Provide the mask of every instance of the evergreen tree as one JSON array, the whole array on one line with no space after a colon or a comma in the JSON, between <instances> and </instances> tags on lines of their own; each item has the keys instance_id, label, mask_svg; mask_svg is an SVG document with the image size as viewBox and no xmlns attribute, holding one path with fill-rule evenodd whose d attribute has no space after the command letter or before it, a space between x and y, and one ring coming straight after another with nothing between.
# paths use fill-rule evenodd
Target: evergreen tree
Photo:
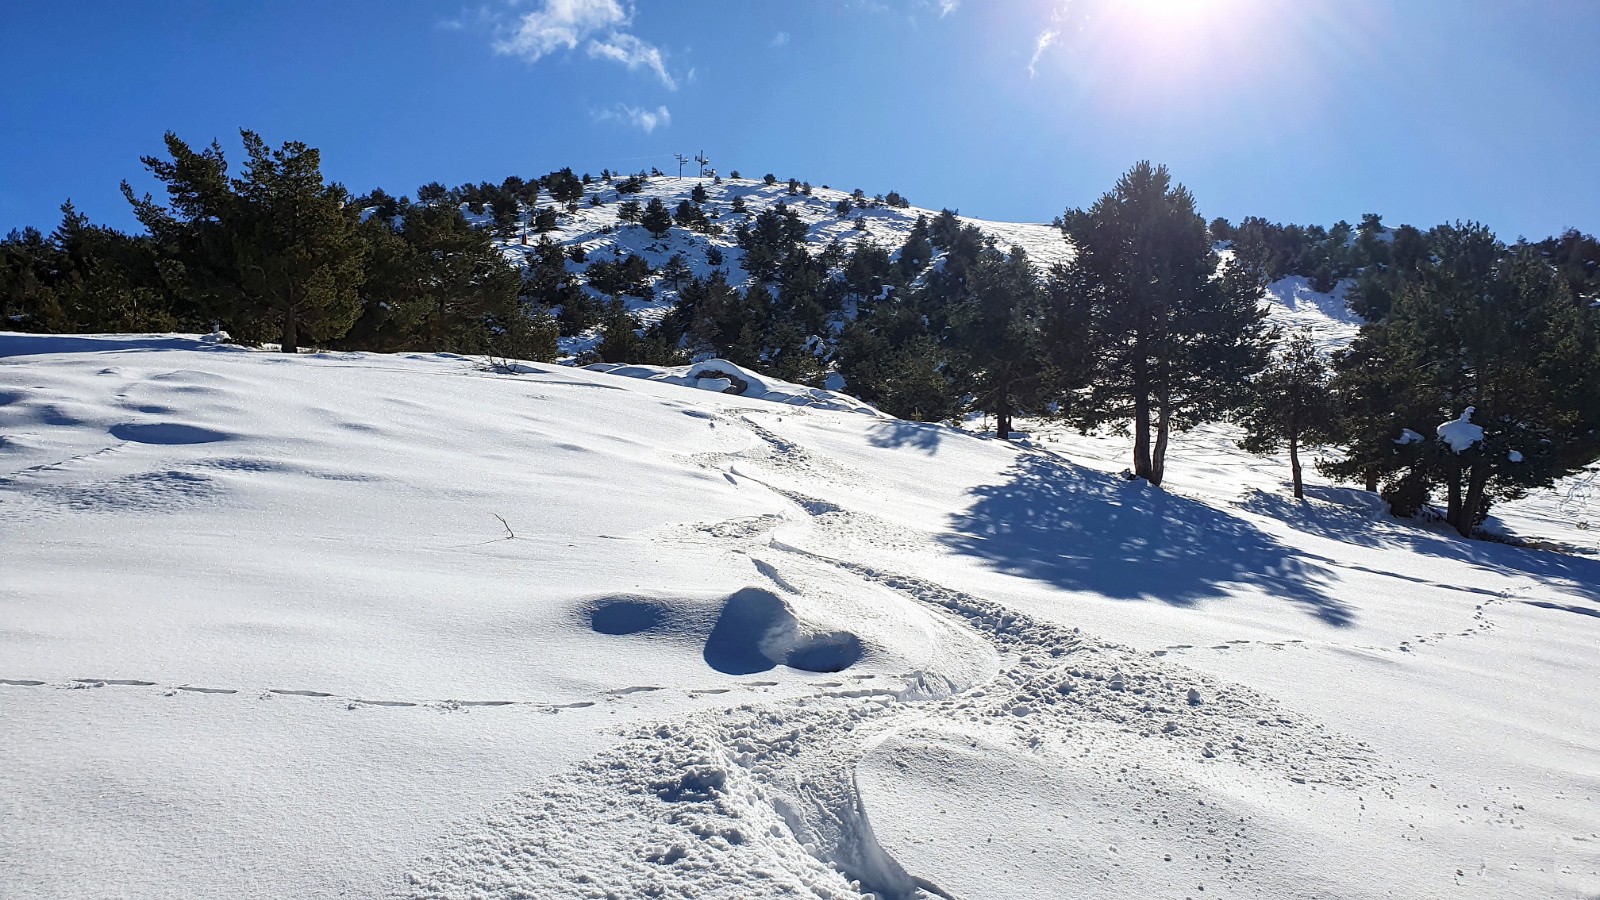
<instances>
[{"instance_id":1,"label":"evergreen tree","mask_svg":"<svg viewBox=\"0 0 1600 900\"><path fill-rule=\"evenodd\" d=\"M656 238L664 237L672 228L672 218L665 206L659 198L652 198L646 206L640 221L643 226Z\"/></svg>"},{"instance_id":2,"label":"evergreen tree","mask_svg":"<svg viewBox=\"0 0 1600 900\"><path fill-rule=\"evenodd\" d=\"M1404 418L1386 437L1395 449L1385 457L1374 453L1371 445L1379 443L1367 430L1343 436L1353 449L1346 465L1329 468L1339 475L1361 466L1383 466L1386 497L1399 515L1413 512L1439 488L1445 489L1448 521L1462 536L1472 536L1496 501L1513 498L1581 468L1600 454L1600 383L1600 312L1576 301L1566 283L1533 246L1504 247L1484 226L1468 223L1434 229L1434 255L1398 293L1383 320L1366 325L1351 351L1369 366L1390 375Z\"/></svg>"},{"instance_id":3,"label":"evergreen tree","mask_svg":"<svg viewBox=\"0 0 1600 900\"><path fill-rule=\"evenodd\" d=\"M276 322L283 352L296 352L302 335L319 342L340 338L359 317L363 245L358 236L358 211L347 204L349 196L341 186L323 182L318 151L294 140L274 151L255 133L241 130L248 159L241 178L228 181L222 150L215 144L198 154L171 132L165 138L172 161L146 156L142 161L167 188L172 208L159 206L148 196L136 201L125 183L124 189L141 221L155 234L179 235L183 261L208 274L211 288L220 286L240 298L250 318Z\"/></svg>"},{"instance_id":4,"label":"evergreen tree","mask_svg":"<svg viewBox=\"0 0 1600 900\"><path fill-rule=\"evenodd\" d=\"M697 183L691 191L690 199L696 204L703 204L709 201L709 195L702 183Z\"/></svg>"},{"instance_id":5,"label":"evergreen tree","mask_svg":"<svg viewBox=\"0 0 1600 900\"><path fill-rule=\"evenodd\" d=\"M1330 371L1306 331L1299 331L1284 342L1275 358L1253 379L1239 420L1247 434L1240 447L1256 454L1271 452L1286 445L1290 460L1294 498L1304 498L1302 470L1299 455L1300 448L1319 442L1326 434L1336 410L1330 391Z\"/></svg>"},{"instance_id":6,"label":"evergreen tree","mask_svg":"<svg viewBox=\"0 0 1600 900\"><path fill-rule=\"evenodd\" d=\"M680 253L675 253L664 264L659 274L663 279L671 283L674 291L679 291L683 280L691 275L691 271L684 256Z\"/></svg>"},{"instance_id":7,"label":"evergreen tree","mask_svg":"<svg viewBox=\"0 0 1600 900\"><path fill-rule=\"evenodd\" d=\"M992 247L984 247L972 269L951 336L950 345L962 355L963 368L967 369L974 407L995 415L997 437L1010 440L1013 416L1039 400L1043 373L1040 339L1037 277L1025 252L1016 246L1007 255Z\"/></svg>"},{"instance_id":8,"label":"evergreen tree","mask_svg":"<svg viewBox=\"0 0 1600 900\"><path fill-rule=\"evenodd\" d=\"M430 204L443 203L448 195L448 191L440 182L434 181L417 188L417 199L419 203Z\"/></svg>"},{"instance_id":9,"label":"evergreen tree","mask_svg":"<svg viewBox=\"0 0 1600 900\"><path fill-rule=\"evenodd\" d=\"M925 215L919 215L913 224L899 253L898 264L903 278L908 281L916 277L931 260L933 255L933 249L929 239L929 224Z\"/></svg>"},{"instance_id":10,"label":"evergreen tree","mask_svg":"<svg viewBox=\"0 0 1600 900\"><path fill-rule=\"evenodd\" d=\"M610 305L602 326L600 343L597 352L602 362L635 363L641 362L643 343L638 332L640 325L636 317L621 303L614 300Z\"/></svg>"},{"instance_id":11,"label":"evergreen tree","mask_svg":"<svg viewBox=\"0 0 1600 900\"><path fill-rule=\"evenodd\" d=\"M514 194L501 194L492 199L490 208L493 220L494 232L501 237L510 237L515 233L520 213L520 207Z\"/></svg>"},{"instance_id":12,"label":"evergreen tree","mask_svg":"<svg viewBox=\"0 0 1600 900\"><path fill-rule=\"evenodd\" d=\"M1221 419L1240 404L1247 380L1265 365L1269 337L1260 274L1231 263L1221 267L1189 191L1173 184L1166 169L1142 161L1121 178L1092 208L1069 210L1063 218L1064 231L1076 251L1061 300L1078 308L1066 316L1083 324L1077 356L1094 361L1086 382L1064 403L1081 428L1090 429L1107 423L1132 424L1134 474L1160 485L1170 434L1199 423Z\"/></svg>"}]
</instances>

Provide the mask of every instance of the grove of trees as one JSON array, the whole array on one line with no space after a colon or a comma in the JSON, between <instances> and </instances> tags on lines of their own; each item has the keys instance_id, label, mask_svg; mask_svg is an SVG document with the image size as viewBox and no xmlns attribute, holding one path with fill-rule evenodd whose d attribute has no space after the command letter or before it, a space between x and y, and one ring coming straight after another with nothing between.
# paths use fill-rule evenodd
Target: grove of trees
<instances>
[{"instance_id":1,"label":"grove of trees","mask_svg":"<svg viewBox=\"0 0 1600 900\"><path fill-rule=\"evenodd\" d=\"M197 148L168 133L164 155L142 158L166 196L139 196L123 185L143 232L133 235L90 223L69 201L52 233L22 228L0 241L0 310L12 327L41 331L203 331L219 324L240 341L383 351L430 350L554 360L560 337L585 337L593 360L674 364L713 354L784 379L816 385L841 376L850 392L896 416L931 422L992 415L996 435L1011 438L1017 416L1057 418L1086 431L1111 429L1132 435L1131 476L1161 485L1173 435L1203 423L1236 422L1250 452L1288 451L1293 495L1303 497L1303 454L1315 449L1323 474L1378 490L1400 516L1443 502L1443 517L1464 536L1478 532L1494 504L1579 470L1600 454L1600 241L1579 232L1507 245L1477 223L1387 228L1376 214L1328 227L1200 218L1194 198L1160 166L1139 162L1089 207L1068 209L1057 221L1071 256L1043 270L1019 247L1002 247L950 210L917 218L898 247L879 245L868 230L850 230L824 244L790 202L830 224L864 209L907 208L899 193L821 200L797 179L762 178L782 198L754 208L742 187L722 214L702 184L672 206L642 193L656 174L580 176L567 167L541 177L417 189L415 201L376 189L359 198L323 177L319 151L293 140L275 148L244 130L244 163L234 172L219 143ZM1363 321L1357 339L1329 354L1305 334L1283 335L1269 325L1263 299L1268 283L1297 275L1321 291L1340 290ZM603 231L637 229L662 259L552 240L585 199L599 207L602 190L617 206ZM673 301L647 328L631 310L656 298Z\"/></svg>"}]
</instances>

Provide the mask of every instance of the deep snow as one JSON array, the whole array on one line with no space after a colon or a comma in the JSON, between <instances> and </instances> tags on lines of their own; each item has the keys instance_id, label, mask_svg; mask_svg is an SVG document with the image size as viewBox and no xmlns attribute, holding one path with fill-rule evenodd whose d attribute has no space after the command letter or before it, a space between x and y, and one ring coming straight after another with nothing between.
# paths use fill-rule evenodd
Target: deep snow
<instances>
[{"instance_id":1,"label":"deep snow","mask_svg":"<svg viewBox=\"0 0 1600 900\"><path fill-rule=\"evenodd\" d=\"M1164 491L1121 480L1125 445L1036 426L1029 447L843 409L791 405L649 378L535 364L512 376L455 355L269 354L170 336L0 336L0 859L0 897L861 897L1592 897L1600 894L1599 561L1476 541L1386 517L1367 494L1314 482L1304 504L1287 498L1283 461L1244 455L1227 428L1203 428L1176 443ZM1594 504L1578 479L1501 512L1517 532L1585 548Z\"/></svg>"}]
</instances>

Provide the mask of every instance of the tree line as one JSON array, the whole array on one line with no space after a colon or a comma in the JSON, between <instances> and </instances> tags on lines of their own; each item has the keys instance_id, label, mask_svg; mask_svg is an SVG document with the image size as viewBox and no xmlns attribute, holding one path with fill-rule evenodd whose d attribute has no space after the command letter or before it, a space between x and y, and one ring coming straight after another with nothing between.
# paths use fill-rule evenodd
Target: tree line
<instances>
[{"instance_id":1,"label":"tree line","mask_svg":"<svg viewBox=\"0 0 1600 900\"><path fill-rule=\"evenodd\" d=\"M673 365L707 353L807 385L841 375L851 392L899 417L936 422L985 412L1007 438L1018 415L1054 417L1087 431L1110 427L1132 434L1131 476L1161 484L1172 435L1205 422L1237 422L1251 452L1288 449L1294 494L1303 495L1302 450L1320 449L1324 474L1380 491L1397 514L1412 515L1442 496L1447 520L1465 536L1480 527L1492 505L1575 471L1600 455L1600 243L1575 231L1537 243L1505 244L1477 223L1387 229L1376 214L1328 228L1201 219L1194 198L1160 166L1138 163L1090 207L1069 209L1055 222L1073 251L1069 261L1040 270L1020 248L1002 248L950 210L917 218L900 248L883 248L866 237L816 247L797 211L781 200L756 213L737 195L727 211L713 207L702 184L675 209L629 198L660 172L599 176L618 199L615 228L641 228L658 241L677 228L704 237L702 274L679 252L658 269L636 254L597 259L548 239L560 213L603 204L595 179L563 169L540 178L418 189L416 202L377 190L358 198L322 177L318 151L293 141L274 149L246 130L244 165L235 176L217 143L197 150L169 133L166 156L141 160L166 189L164 201L123 188L145 232L130 235L90 223L68 203L55 232L13 231L0 245L0 310L18 327L46 331L197 331L221 322L241 341L371 350L444 350L540 360L556 358L558 337L593 336L591 358ZM1267 282L1300 274L1322 291L1340 284L1364 323L1353 344L1325 357L1305 334L1282 334L1268 323L1262 300ZM669 312L645 329L624 302L662 291L676 299ZM909 205L898 193L869 199L859 190L835 214ZM535 238L518 267L495 245L520 231ZM747 280L738 282L722 247L736 249ZM790 199L807 199L812 186L789 179Z\"/></svg>"}]
</instances>

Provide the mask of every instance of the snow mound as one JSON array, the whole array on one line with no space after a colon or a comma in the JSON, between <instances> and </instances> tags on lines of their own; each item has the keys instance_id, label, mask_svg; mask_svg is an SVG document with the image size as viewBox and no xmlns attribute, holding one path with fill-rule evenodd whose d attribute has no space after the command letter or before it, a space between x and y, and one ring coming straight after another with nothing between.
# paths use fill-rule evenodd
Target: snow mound
<instances>
[{"instance_id":1,"label":"snow mound","mask_svg":"<svg viewBox=\"0 0 1600 900\"><path fill-rule=\"evenodd\" d=\"M882 413L863 401L840 392L796 384L756 373L723 359L711 359L681 367L665 367L631 364L603 363L586 366L589 370L620 376L654 381L801 407L859 413L883 417Z\"/></svg>"},{"instance_id":2,"label":"snow mound","mask_svg":"<svg viewBox=\"0 0 1600 900\"><path fill-rule=\"evenodd\" d=\"M780 665L807 672L840 672L860 662L866 653L861 638L849 630L826 627L804 620L785 599L766 589L749 586L723 598L712 622L705 601L631 594L595 598L584 605L593 631L614 636L647 635L676 641L695 640L702 645L705 664L722 674L742 675L768 671Z\"/></svg>"},{"instance_id":3,"label":"snow mound","mask_svg":"<svg viewBox=\"0 0 1600 900\"><path fill-rule=\"evenodd\" d=\"M861 639L849 631L820 629L802 622L779 596L765 589L747 588L729 597L705 645L705 660L714 668L727 674L745 674L769 670L777 665L813 672L839 672L858 662L864 656Z\"/></svg>"}]
</instances>

